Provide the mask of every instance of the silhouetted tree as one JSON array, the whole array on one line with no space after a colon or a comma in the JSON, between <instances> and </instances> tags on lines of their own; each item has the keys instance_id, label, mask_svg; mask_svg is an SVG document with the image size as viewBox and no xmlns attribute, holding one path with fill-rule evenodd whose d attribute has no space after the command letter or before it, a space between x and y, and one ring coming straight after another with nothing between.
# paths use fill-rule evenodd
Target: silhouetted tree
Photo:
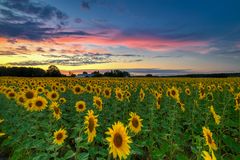
<instances>
[{"instance_id":1,"label":"silhouetted tree","mask_svg":"<svg viewBox=\"0 0 240 160\"><path fill-rule=\"evenodd\" d=\"M53 77L61 77L62 75L59 69L57 69L59 68L54 65L50 65L48 68L47 73L46 71L46 76Z\"/></svg>"}]
</instances>

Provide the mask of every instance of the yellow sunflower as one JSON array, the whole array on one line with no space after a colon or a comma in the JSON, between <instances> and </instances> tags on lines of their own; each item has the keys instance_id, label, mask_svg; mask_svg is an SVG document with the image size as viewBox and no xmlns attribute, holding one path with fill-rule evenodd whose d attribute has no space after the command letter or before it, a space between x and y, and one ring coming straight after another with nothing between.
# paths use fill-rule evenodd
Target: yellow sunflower
<instances>
[{"instance_id":1,"label":"yellow sunflower","mask_svg":"<svg viewBox=\"0 0 240 160\"><path fill-rule=\"evenodd\" d=\"M140 119L140 116L135 113L131 112L130 113L129 115L131 116L129 120L129 124L130 130L136 134L141 131L142 125L142 121L141 123L142 119Z\"/></svg>"},{"instance_id":2,"label":"yellow sunflower","mask_svg":"<svg viewBox=\"0 0 240 160\"><path fill-rule=\"evenodd\" d=\"M111 137L107 137L106 139L109 143L109 154L113 153L113 158L116 159L118 155L119 159L126 159L127 157L130 153L130 148L129 144L132 143L132 142L129 136L128 135L127 130L122 123L118 121L116 124L115 122L113 126L112 124L112 128L108 128L108 131L105 133Z\"/></svg>"},{"instance_id":3,"label":"yellow sunflower","mask_svg":"<svg viewBox=\"0 0 240 160\"><path fill-rule=\"evenodd\" d=\"M33 102L33 100L29 100L24 103L24 107L25 107L27 111L32 111L30 112L34 111Z\"/></svg>"},{"instance_id":4,"label":"yellow sunflower","mask_svg":"<svg viewBox=\"0 0 240 160\"><path fill-rule=\"evenodd\" d=\"M102 99L100 97L94 96L93 98L93 102L95 106L95 107L101 111L103 106Z\"/></svg>"},{"instance_id":5,"label":"yellow sunflower","mask_svg":"<svg viewBox=\"0 0 240 160\"><path fill-rule=\"evenodd\" d=\"M210 155L207 151L203 151L202 154L202 158L203 156L204 160L216 160L216 158L213 151L211 151L211 157Z\"/></svg>"},{"instance_id":6,"label":"yellow sunflower","mask_svg":"<svg viewBox=\"0 0 240 160\"><path fill-rule=\"evenodd\" d=\"M62 104L66 103L67 100L63 97L59 99L60 104Z\"/></svg>"},{"instance_id":7,"label":"yellow sunflower","mask_svg":"<svg viewBox=\"0 0 240 160\"><path fill-rule=\"evenodd\" d=\"M187 95L191 95L191 92L189 88L187 88L186 87L185 92Z\"/></svg>"},{"instance_id":8,"label":"yellow sunflower","mask_svg":"<svg viewBox=\"0 0 240 160\"><path fill-rule=\"evenodd\" d=\"M179 92L177 88L173 87L172 87L170 91L170 96L176 100L179 101Z\"/></svg>"},{"instance_id":9,"label":"yellow sunflower","mask_svg":"<svg viewBox=\"0 0 240 160\"><path fill-rule=\"evenodd\" d=\"M73 88L73 93L76 94L80 94L84 92L84 87L83 87L79 85L75 85Z\"/></svg>"},{"instance_id":10,"label":"yellow sunflower","mask_svg":"<svg viewBox=\"0 0 240 160\"><path fill-rule=\"evenodd\" d=\"M57 120L58 120L62 117L61 116L62 113L60 108L56 106L53 106L53 117Z\"/></svg>"},{"instance_id":11,"label":"yellow sunflower","mask_svg":"<svg viewBox=\"0 0 240 160\"><path fill-rule=\"evenodd\" d=\"M206 143L209 147L210 149L217 150L217 146L216 146L215 142L212 137L212 132L208 129L210 128L203 127L203 133Z\"/></svg>"},{"instance_id":12,"label":"yellow sunflower","mask_svg":"<svg viewBox=\"0 0 240 160\"><path fill-rule=\"evenodd\" d=\"M182 111L183 112L185 112L185 107L184 106L185 104L183 102L179 101L178 100L177 104L180 108Z\"/></svg>"},{"instance_id":13,"label":"yellow sunflower","mask_svg":"<svg viewBox=\"0 0 240 160\"><path fill-rule=\"evenodd\" d=\"M0 137L5 136L3 135L7 135L3 132L0 132Z\"/></svg>"},{"instance_id":14,"label":"yellow sunflower","mask_svg":"<svg viewBox=\"0 0 240 160\"><path fill-rule=\"evenodd\" d=\"M116 95L117 100L122 101L124 100L124 95L121 89L116 89L115 93Z\"/></svg>"},{"instance_id":15,"label":"yellow sunflower","mask_svg":"<svg viewBox=\"0 0 240 160\"><path fill-rule=\"evenodd\" d=\"M67 137L67 131L64 129L59 129L59 130L54 132L54 139L53 143L60 145L63 143L64 143L64 141Z\"/></svg>"},{"instance_id":16,"label":"yellow sunflower","mask_svg":"<svg viewBox=\"0 0 240 160\"><path fill-rule=\"evenodd\" d=\"M88 114L89 115L85 116L85 120L84 122L86 131L84 132L88 134L88 142L92 142L94 138L96 135L96 127L100 125L98 125L98 120L96 115L95 117L93 110L88 110Z\"/></svg>"},{"instance_id":17,"label":"yellow sunflower","mask_svg":"<svg viewBox=\"0 0 240 160\"><path fill-rule=\"evenodd\" d=\"M25 91L23 95L24 95L26 100L31 100L36 97L37 93L36 95L36 91L32 90L28 90L26 91Z\"/></svg>"},{"instance_id":18,"label":"yellow sunflower","mask_svg":"<svg viewBox=\"0 0 240 160\"><path fill-rule=\"evenodd\" d=\"M221 117L218 115L216 113L213 106L211 106L210 109L210 111L212 114L216 124L218 125L220 122Z\"/></svg>"},{"instance_id":19,"label":"yellow sunflower","mask_svg":"<svg viewBox=\"0 0 240 160\"><path fill-rule=\"evenodd\" d=\"M105 98L109 99L111 96L111 88L106 88L103 90L103 94Z\"/></svg>"},{"instance_id":20,"label":"yellow sunflower","mask_svg":"<svg viewBox=\"0 0 240 160\"><path fill-rule=\"evenodd\" d=\"M39 96L35 98L32 100L33 109L36 111L41 111L45 109L47 105L48 102L47 101L44 97Z\"/></svg>"},{"instance_id":21,"label":"yellow sunflower","mask_svg":"<svg viewBox=\"0 0 240 160\"><path fill-rule=\"evenodd\" d=\"M75 107L77 112L81 112L85 111L86 107L86 103L83 101L78 101L77 103L76 101Z\"/></svg>"},{"instance_id":22,"label":"yellow sunflower","mask_svg":"<svg viewBox=\"0 0 240 160\"><path fill-rule=\"evenodd\" d=\"M53 101L57 101L59 97L59 93L55 91L50 91L52 92L48 92L47 96L49 100Z\"/></svg>"},{"instance_id":23,"label":"yellow sunflower","mask_svg":"<svg viewBox=\"0 0 240 160\"><path fill-rule=\"evenodd\" d=\"M140 102L142 102L144 100L145 94L142 88L141 88L139 96L140 98Z\"/></svg>"},{"instance_id":24,"label":"yellow sunflower","mask_svg":"<svg viewBox=\"0 0 240 160\"><path fill-rule=\"evenodd\" d=\"M161 96L158 96L157 98L156 96L156 107L159 111L160 108L161 98Z\"/></svg>"}]
</instances>

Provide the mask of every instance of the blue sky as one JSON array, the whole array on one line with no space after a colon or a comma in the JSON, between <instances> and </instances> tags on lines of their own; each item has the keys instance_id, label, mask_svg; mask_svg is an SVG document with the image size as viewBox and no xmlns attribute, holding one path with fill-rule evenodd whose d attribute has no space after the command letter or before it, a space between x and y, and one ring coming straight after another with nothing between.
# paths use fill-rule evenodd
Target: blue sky
<instances>
[{"instance_id":1,"label":"blue sky","mask_svg":"<svg viewBox=\"0 0 240 160\"><path fill-rule=\"evenodd\" d=\"M152 73L159 74L169 72L169 74L223 72L239 72L240 68L239 62L240 58L240 1L234 0L227 1L219 0L203 1L191 0L130 0L73 0L69 1L63 0L0 0L0 56L3 60L0 65L15 66L23 66L40 67L46 69L48 65L53 64L57 66L64 71L72 71L79 72L83 70L126 69L133 71L137 70L145 74L146 70Z\"/></svg>"}]
</instances>

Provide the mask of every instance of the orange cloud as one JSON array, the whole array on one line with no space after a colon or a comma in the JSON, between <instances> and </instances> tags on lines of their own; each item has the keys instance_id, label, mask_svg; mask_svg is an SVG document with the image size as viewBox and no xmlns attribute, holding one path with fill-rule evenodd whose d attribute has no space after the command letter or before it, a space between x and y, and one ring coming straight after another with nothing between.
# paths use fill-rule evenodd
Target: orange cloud
<instances>
[{"instance_id":1,"label":"orange cloud","mask_svg":"<svg viewBox=\"0 0 240 160\"><path fill-rule=\"evenodd\" d=\"M121 36L117 38L101 37L92 36L88 36L86 37L66 37L54 38L53 40L58 43L62 43L65 44L70 43L91 44L97 45L112 46L116 45L123 46L130 48L144 49L152 51L168 51L172 49L175 49L183 47L203 46L207 46L209 42L205 41L182 41L166 40L157 38L149 37L138 38L134 37L127 37Z\"/></svg>"}]
</instances>

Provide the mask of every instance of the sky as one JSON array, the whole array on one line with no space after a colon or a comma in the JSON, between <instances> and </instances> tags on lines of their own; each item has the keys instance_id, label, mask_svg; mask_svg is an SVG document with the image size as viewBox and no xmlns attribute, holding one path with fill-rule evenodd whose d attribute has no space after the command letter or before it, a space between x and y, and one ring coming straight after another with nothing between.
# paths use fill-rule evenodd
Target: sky
<instances>
[{"instance_id":1,"label":"sky","mask_svg":"<svg viewBox=\"0 0 240 160\"><path fill-rule=\"evenodd\" d=\"M240 0L180 0L70 0L0 0L0 65L7 66L14 66L37 67L47 69L49 65L55 65L64 73L71 71L74 73L80 73L84 71L119 69L128 71L134 74L145 74L150 73L156 75L166 75L196 73L240 72Z\"/></svg>"}]
</instances>

